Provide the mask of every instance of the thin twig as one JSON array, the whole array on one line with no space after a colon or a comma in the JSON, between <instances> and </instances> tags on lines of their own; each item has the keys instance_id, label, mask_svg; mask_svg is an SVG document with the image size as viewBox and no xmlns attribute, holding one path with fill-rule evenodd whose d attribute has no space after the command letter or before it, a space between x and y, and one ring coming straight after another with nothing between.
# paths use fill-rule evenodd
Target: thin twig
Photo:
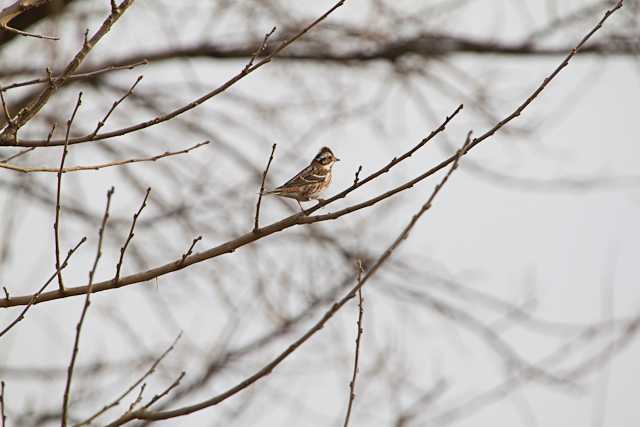
<instances>
[{"instance_id":1,"label":"thin twig","mask_svg":"<svg viewBox=\"0 0 640 427\"><path fill-rule=\"evenodd\" d=\"M34 150L37 147L31 147L20 151L4 159L0 159L0 164L5 164L5 163L15 159L24 155ZM57 168L56 171L57 173Z\"/></svg>"},{"instance_id":2,"label":"thin twig","mask_svg":"<svg viewBox=\"0 0 640 427\"><path fill-rule=\"evenodd\" d=\"M18 0L11 5L1 10L0 11L0 29L20 35L28 37L31 37L49 40L59 40L57 37L41 35L20 30L12 27L8 25L10 21L27 11L36 7L38 7L48 2L50 0Z\"/></svg>"},{"instance_id":3,"label":"thin twig","mask_svg":"<svg viewBox=\"0 0 640 427\"><path fill-rule=\"evenodd\" d=\"M6 416L5 415L5 405L4 401L5 391L5 383L4 381L0 381L0 415L1 427L5 427Z\"/></svg>"},{"instance_id":4,"label":"thin twig","mask_svg":"<svg viewBox=\"0 0 640 427\"><path fill-rule=\"evenodd\" d=\"M92 139L96 135L101 128L105 125L106 121L110 116L117 106L125 100L128 96L132 94L134 89L143 78L144 76L140 75L125 94L120 98L112 104L111 108L108 111L103 119L98 122L95 129L91 135Z\"/></svg>"},{"instance_id":5,"label":"thin twig","mask_svg":"<svg viewBox=\"0 0 640 427\"><path fill-rule=\"evenodd\" d=\"M153 363L145 373L120 395L110 403L106 405L101 409L88 418L73 426L76 427L80 427L91 424L96 419L112 408L120 404L121 401L137 387L144 382L144 380L153 374L158 366L162 361L175 347L182 335L181 331L176 337L171 344Z\"/></svg>"},{"instance_id":6,"label":"thin twig","mask_svg":"<svg viewBox=\"0 0 640 427\"><path fill-rule=\"evenodd\" d=\"M56 268L58 271L58 283L60 292L64 292L64 288L63 279L60 267L60 213L62 174L66 157L68 153L68 144L70 129L79 107L81 104L82 92L80 92L72 114L70 118L67 122L65 141L63 152L61 158L60 165L58 169L57 176L56 204L55 211L54 233L55 235L55 246Z\"/></svg>"},{"instance_id":7,"label":"thin twig","mask_svg":"<svg viewBox=\"0 0 640 427\"><path fill-rule=\"evenodd\" d=\"M254 222L254 231L259 228L259 217L261 202L264 191L264 186L266 178L269 168L274 156L275 149L277 144L273 143L271 153L266 167L262 176L261 185L258 200L256 206L256 212ZM265 40L266 42L266 37Z\"/></svg>"},{"instance_id":8,"label":"thin twig","mask_svg":"<svg viewBox=\"0 0 640 427\"><path fill-rule=\"evenodd\" d=\"M137 212L133 216L132 223L126 240L123 246L121 247L119 260L117 264L116 271L113 281L117 284L120 276L121 268L123 263L125 252L130 242L134 236L134 232L137 220L142 211L146 207L146 203L150 193L151 189L149 186L146 191L145 196L140 207Z\"/></svg>"},{"instance_id":9,"label":"thin twig","mask_svg":"<svg viewBox=\"0 0 640 427\"><path fill-rule=\"evenodd\" d=\"M354 186L358 184L359 180L359 174L360 174L362 170L362 166L361 164L358 168L358 170L356 171L353 183Z\"/></svg>"},{"instance_id":10,"label":"thin twig","mask_svg":"<svg viewBox=\"0 0 640 427\"><path fill-rule=\"evenodd\" d=\"M143 408L143 409L147 409L162 398L168 394L172 390L179 385L179 384L186 374L186 372L182 371L173 383L168 386L164 391L154 396Z\"/></svg>"},{"instance_id":11,"label":"thin twig","mask_svg":"<svg viewBox=\"0 0 640 427\"><path fill-rule=\"evenodd\" d=\"M86 241L86 237L83 237L76 245L76 246L69 250L59 270L57 269L41 287L37 292L32 295L32 297L18 316L6 327L0 332L0 338L14 326L23 319L26 313L46 288L57 276L59 271L67 266L70 258L77 249ZM10 301L10 298L8 292L5 287L6 301Z\"/></svg>"},{"instance_id":12,"label":"thin twig","mask_svg":"<svg viewBox=\"0 0 640 427\"><path fill-rule=\"evenodd\" d=\"M11 126L13 122L12 121L11 115L9 111L7 103L5 99L4 94L2 90L0 90L0 100L2 104L2 108L5 118L7 124Z\"/></svg>"},{"instance_id":13,"label":"thin twig","mask_svg":"<svg viewBox=\"0 0 640 427\"><path fill-rule=\"evenodd\" d=\"M196 236L198 237L194 238L190 246L187 251L183 254L181 259L181 263L184 263L185 259L192 254L193 250L195 246L202 238L202 236Z\"/></svg>"},{"instance_id":14,"label":"thin twig","mask_svg":"<svg viewBox=\"0 0 640 427\"><path fill-rule=\"evenodd\" d=\"M95 77L108 72L122 70L130 70L141 65L146 65L150 62L146 59L144 59L130 64L120 65L114 65L108 66L92 71L84 73L78 73L69 75L66 79L66 81L70 81ZM37 78L26 81L9 84L9 85L0 87L0 91L6 91L15 88L44 83L48 83L52 80L60 78L60 76L49 76L45 78Z\"/></svg>"},{"instance_id":15,"label":"thin twig","mask_svg":"<svg viewBox=\"0 0 640 427\"><path fill-rule=\"evenodd\" d=\"M137 396L134 400L129 406L127 413L132 412L135 408L142 400L144 391L146 387L146 383L143 383L141 386Z\"/></svg>"},{"instance_id":16,"label":"thin twig","mask_svg":"<svg viewBox=\"0 0 640 427\"><path fill-rule=\"evenodd\" d=\"M343 426L346 427L348 426L355 397L355 384L359 368L358 366L359 360L361 337L363 332L362 322L363 314L363 305L362 288L360 287L357 292L358 294L358 306L357 329L357 334L355 342L356 344L352 377L349 386L349 394L348 407ZM362 275L364 271L361 260L358 260L358 268L357 285L362 281Z\"/></svg>"},{"instance_id":17,"label":"thin twig","mask_svg":"<svg viewBox=\"0 0 640 427\"><path fill-rule=\"evenodd\" d=\"M0 168L14 171L22 173L59 173L60 171L63 173L100 170L101 169L131 164L135 163L150 162L165 158L188 153L205 145L209 144L209 141L205 141L182 150L169 152L169 151L149 157L133 158L106 163L91 165L83 165L66 167L62 169L58 168L42 167L35 167L21 166L4 162L0 162ZM34 147L26 150L27 151L34 149Z\"/></svg>"},{"instance_id":18,"label":"thin twig","mask_svg":"<svg viewBox=\"0 0 640 427\"><path fill-rule=\"evenodd\" d=\"M26 149L22 150L15 154L7 158L0 160L0 163L4 163L9 162L28 153L32 151L38 147L31 147ZM49 141L50 141L53 134L57 125L55 122L52 125L47 137L47 145ZM58 170L58 168L56 168L56 173Z\"/></svg>"},{"instance_id":19,"label":"thin twig","mask_svg":"<svg viewBox=\"0 0 640 427\"><path fill-rule=\"evenodd\" d=\"M114 192L114 187L108 189L106 205L100 228L98 234L98 240L96 254L93 265L89 273L89 287L85 297L85 301L83 307L80 318L76 326L76 331L73 350L70 362L67 371L67 375L63 399L61 419L61 427L67 427L68 409L70 391L75 364L79 350L79 344L82 327L90 304L91 289L92 289L95 272L102 254L103 237L109 215L110 202Z\"/></svg>"},{"instance_id":20,"label":"thin twig","mask_svg":"<svg viewBox=\"0 0 640 427\"><path fill-rule=\"evenodd\" d=\"M256 58L259 55L266 50L269 37L276 31L276 27L274 26L269 32L265 34L264 38L261 44L252 55L249 61L245 66L243 70L245 72L250 69L253 65Z\"/></svg>"}]
</instances>

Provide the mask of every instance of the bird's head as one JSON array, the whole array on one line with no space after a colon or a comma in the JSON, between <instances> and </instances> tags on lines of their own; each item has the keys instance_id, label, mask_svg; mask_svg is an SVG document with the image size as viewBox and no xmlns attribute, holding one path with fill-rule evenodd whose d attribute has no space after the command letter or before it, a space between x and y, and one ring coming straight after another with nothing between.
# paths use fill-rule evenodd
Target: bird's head
<instances>
[{"instance_id":1,"label":"bird's head","mask_svg":"<svg viewBox=\"0 0 640 427\"><path fill-rule=\"evenodd\" d=\"M326 147L322 147L314 158L313 162L320 165L325 168L329 168L336 162L340 160L340 159L336 157L333 153L330 148Z\"/></svg>"}]
</instances>

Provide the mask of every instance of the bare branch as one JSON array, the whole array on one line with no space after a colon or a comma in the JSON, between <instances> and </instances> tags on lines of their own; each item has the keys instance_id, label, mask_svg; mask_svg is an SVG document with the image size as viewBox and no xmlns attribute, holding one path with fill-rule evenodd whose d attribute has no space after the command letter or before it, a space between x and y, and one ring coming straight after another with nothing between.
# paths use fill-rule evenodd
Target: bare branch
<instances>
[{"instance_id":1,"label":"bare branch","mask_svg":"<svg viewBox=\"0 0 640 427\"><path fill-rule=\"evenodd\" d=\"M118 105L124 101L128 96L132 94L133 91L140 81L141 81L144 76L140 75L125 94L123 96L113 103L111 107L103 119L99 121L95 129L91 135L91 137L95 137L98 132L104 125L109 117Z\"/></svg>"},{"instance_id":2,"label":"bare branch","mask_svg":"<svg viewBox=\"0 0 640 427\"><path fill-rule=\"evenodd\" d=\"M89 287L85 297L85 301L83 307L80 318L76 326L76 331L73 350L70 362L67 371L67 375L63 398L61 420L61 427L67 427L68 406L70 395L70 391L75 364L79 349L79 344L81 332L84 320L90 304L91 289L93 285L93 281L95 272L102 254L103 237L109 215L109 210L112 196L114 192L114 187L111 187L107 194L107 200L104 214L98 234L98 240L96 254L93 265L89 273Z\"/></svg>"},{"instance_id":3,"label":"bare branch","mask_svg":"<svg viewBox=\"0 0 640 427\"><path fill-rule=\"evenodd\" d=\"M5 423L6 419L5 410L4 395L5 397L5 383L4 381L0 381L0 415L1 427L5 427Z\"/></svg>"},{"instance_id":4,"label":"bare branch","mask_svg":"<svg viewBox=\"0 0 640 427\"><path fill-rule=\"evenodd\" d=\"M354 186L358 184L359 180L359 176L362 170L362 165L360 165L357 170L355 174L354 180L353 183Z\"/></svg>"},{"instance_id":5,"label":"bare branch","mask_svg":"<svg viewBox=\"0 0 640 427\"><path fill-rule=\"evenodd\" d=\"M140 207L137 212L133 215L133 219L131 225L127 238L124 244L120 250L120 257L116 268L116 272L113 281L117 286L119 280L121 269L127 247L134 236L134 232L137 220L142 211L146 207L146 203L150 193L151 189L149 186L146 191L145 196Z\"/></svg>"},{"instance_id":6,"label":"bare branch","mask_svg":"<svg viewBox=\"0 0 640 427\"><path fill-rule=\"evenodd\" d=\"M165 396L169 394L175 387L177 387L186 374L186 372L182 371L173 383L172 383L162 392L154 396L142 409L147 409L157 402Z\"/></svg>"},{"instance_id":7,"label":"bare branch","mask_svg":"<svg viewBox=\"0 0 640 427\"><path fill-rule=\"evenodd\" d=\"M48 36L31 33L8 26L9 22L21 14L33 8L46 4L50 0L18 0L11 5L1 10L0 11L0 29L18 34L24 36L50 40L58 40L57 37Z\"/></svg>"},{"instance_id":8,"label":"bare branch","mask_svg":"<svg viewBox=\"0 0 640 427\"><path fill-rule=\"evenodd\" d=\"M256 211L254 223L254 231L259 228L259 219L260 207L262 198L264 191L264 187L265 181L269 168L274 156L275 149L277 144L273 143L271 153L266 167L262 176L261 185L259 195L256 206ZM265 41L266 43L266 36Z\"/></svg>"},{"instance_id":9,"label":"bare branch","mask_svg":"<svg viewBox=\"0 0 640 427\"><path fill-rule=\"evenodd\" d=\"M187 251L182 255L181 262L184 262L185 259L191 255L195 246L202 238L202 236L196 236L198 237L194 238L190 246Z\"/></svg>"},{"instance_id":10,"label":"bare branch","mask_svg":"<svg viewBox=\"0 0 640 427\"><path fill-rule=\"evenodd\" d=\"M2 107L6 122L10 125L13 123L10 112L9 111L7 103L4 96L4 92L0 89L0 100L2 104Z\"/></svg>"},{"instance_id":11,"label":"bare branch","mask_svg":"<svg viewBox=\"0 0 640 427\"><path fill-rule=\"evenodd\" d=\"M362 325L363 309L363 305L362 288L360 287L357 292L358 296L358 306L357 329L357 333L355 342L356 344L352 377L349 386L349 392L348 407L343 426L348 427L355 395L355 384L359 368L358 368L361 338L363 331ZM362 275L364 271L361 260L358 260L358 268L357 285L362 281Z\"/></svg>"},{"instance_id":12,"label":"bare branch","mask_svg":"<svg viewBox=\"0 0 640 427\"><path fill-rule=\"evenodd\" d=\"M79 107L81 105L82 93L80 91L78 98L71 116L67 123L64 149L61 158L60 165L57 172L57 185L56 196L55 219L54 225L55 243L55 248L56 268L58 272L58 283L60 291L64 292L64 287L62 274L60 266L60 213L61 195L62 173L66 157L68 153L68 144L70 129Z\"/></svg>"},{"instance_id":13,"label":"bare branch","mask_svg":"<svg viewBox=\"0 0 640 427\"><path fill-rule=\"evenodd\" d=\"M269 32L265 34L264 38L261 44L256 50L251 57L249 61L245 66L244 71L248 70L253 64L257 56L261 54L266 50L269 37L276 31L276 27L273 27Z\"/></svg>"},{"instance_id":14,"label":"bare branch","mask_svg":"<svg viewBox=\"0 0 640 427\"><path fill-rule=\"evenodd\" d=\"M83 165L60 168L40 167L33 167L21 166L4 162L0 162L0 168L11 170L22 173L63 173L87 171L93 171L118 166L127 165L135 163L152 162L157 160L182 154L186 154L210 143L210 141L205 141L185 149L176 151L167 151L163 153L149 157L132 158L105 163L92 165ZM25 150L25 152L34 149L35 147Z\"/></svg>"},{"instance_id":15,"label":"bare branch","mask_svg":"<svg viewBox=\"0 0 640 427\"><path fill-rule=\"evenodd\" d=\"M14 326L23 319L26 313L35 302L40 294L44 291L49 284L57 277L59 270L57 269L42 286L36 293L34 293L30 301L26 305L19 315L6 327L0 332L0 338L6 333ZM64 269L68 264L69 259L78 248L86 241L86 237L83 237L76 245L76 246L69 250L65 259L59 269ZM5 300L10 301L11 299L7 290L3 286L5 293Z\"/></svg>"},{"instance_id":16,"label":"bare branch","mask_svg":"<svg viewBox=\"0 0 640 427\"><path fill-rule=\"evenodd\" d=\"M130 64L118 65L110 65L89 72L72 74L68 76L66 80L69 81L80 80L92 78L112 71L123 70L130 70L141 65L146 65L150 62L145 59ZM34 79L22 82L14 83L4 86L0 86L0 91L5 91L16 88L37 84L48 83L52 80L59 79L61 76L50 77Z\"/></svg>"},{"instance_id":17,"label":"bare branch","mask_svg":"<svg viewBox=\"0 0 640 427\"><path fill-rule=\"evenodd\" d=\"M96 419L105 413L110 409L120 404L121 401L150 376L153 374L158 366L162 361L175 347L182 335L181 331L167 349L157 358L146 372L136 381L120 395L110 403L106 405L101 409L88 418L73 426L75 427L79 427L92 424L91 423Z\"/></svg>"}]
</instances>

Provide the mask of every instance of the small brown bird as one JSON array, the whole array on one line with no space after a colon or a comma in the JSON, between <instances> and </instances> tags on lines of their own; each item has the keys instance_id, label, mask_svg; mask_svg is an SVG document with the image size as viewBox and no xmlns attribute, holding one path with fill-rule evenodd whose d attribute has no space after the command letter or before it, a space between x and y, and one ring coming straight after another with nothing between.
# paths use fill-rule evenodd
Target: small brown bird
<instances>
[{"instance_id":1,"label":"small brown bird","mask_svg":"<svg viewBox=\"0 0 640 427\"><path fill-rule=\"evenodd\" d=\"M263 193L289 198L295 199L303 212L304 210L300 202L314 199L318 200L317 195L327 188L330 184L332 176L331 169L335 162L339 161L328 147L322 147L309 165L284 184L270 191Z\"/></svg>"}]
</instances>

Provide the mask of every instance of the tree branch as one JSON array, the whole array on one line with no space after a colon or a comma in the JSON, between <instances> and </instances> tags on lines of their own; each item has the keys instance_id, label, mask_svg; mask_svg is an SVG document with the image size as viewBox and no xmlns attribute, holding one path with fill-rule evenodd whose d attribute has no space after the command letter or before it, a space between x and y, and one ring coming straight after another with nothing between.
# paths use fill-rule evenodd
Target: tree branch
<instances>
[{"instance_id":1,"label":"tree branch","mask_svg":"<svg viewBox=\"0 0 640 427\"><path fill-rule=\"evenodd\" d=\"M64 292L64 287L62 274L60 266L60 216L62 173L66 157L68 153L68 144L70 129L79 107L82 101L82 92L80 92L78 98L71 116L67 123L65 141L63 152L61 158L60 165L57 172L57 180L56 199L54 228L55 240L55 248L56 268L58 272L58 283L60 292Z\"/></svg>"},{"instance_id":2,"label":"tree branch","mask_svg":"<svg viewBox=\"0 0 640 427\"><path fill-rule=\"evenodd\" d=\"M114 186L107 193L107 200L104 214L98 234L98 240L96 254L93 265L89 273L89 285L85 296L85 300L79 321L76 326L76 331L73 350L70 362L67 371L67 375L63 398L61 420L61 427L67 427L68 410L68 406L73 373L77 356L79 351L79 344L82 327L90 304L90 299L93 283L94 275L101 257L102 253L103 236L109 216L109 210L112 196L114 192Z\"/></svg>"},{"instance_id":3,"label":"tree branch","mask_svg":"<svg viewBox=\"0 0 640 427\"><path fill-rule=\"evenodd\" d=\"M343 426L348 427L355 395L355 384L359 368L358 369L361 337L363 332L362 324L363 310L363 305L362 288L359 288L357 292L358 296L358 306L357 329L357 333L355 342L356 344L355 350L353 371L351 380L349 384L349 392L348 407ZM359 284L362 280L363 269L362 262L358 259L358 272L357 283Z\"/></svg>"},{"instance_id":4,"label":"tree branch","mask_svg":"<svg viewBox=\"0 0 640 427\"><path fill-rule=\"evenodd\" d=\"M144 162L153 162L165 158L187 153L210 143L210 141L205 141L185 149L177 151L167 151L163 153L149 157L132 158L124 160L120 160L106 163L91 165L83 165L60 168L40 167L33 167L21 166L4 162L0 162L0 168L11 170L22 173L64 173L86 171L93 171L102 169L112 167Z\"/></svg>"},{"instance_id":5,"label":"tree branch","mask_svg":"<svg viewBox=\"0 0 640 427\"><path fill-rule=\"evenodd\" d=\"M256 206L256 211L254 223L254 232L259 228L259 219L260 207L262 198L264 191L264 187L265 181L269 168L274 156L275 149L277 144L273 143L271 153L266 167L262 176L261 186L260 188L259 195ZM266 36L265 41L266 43Z\"/></svg>"}]
</instances>

